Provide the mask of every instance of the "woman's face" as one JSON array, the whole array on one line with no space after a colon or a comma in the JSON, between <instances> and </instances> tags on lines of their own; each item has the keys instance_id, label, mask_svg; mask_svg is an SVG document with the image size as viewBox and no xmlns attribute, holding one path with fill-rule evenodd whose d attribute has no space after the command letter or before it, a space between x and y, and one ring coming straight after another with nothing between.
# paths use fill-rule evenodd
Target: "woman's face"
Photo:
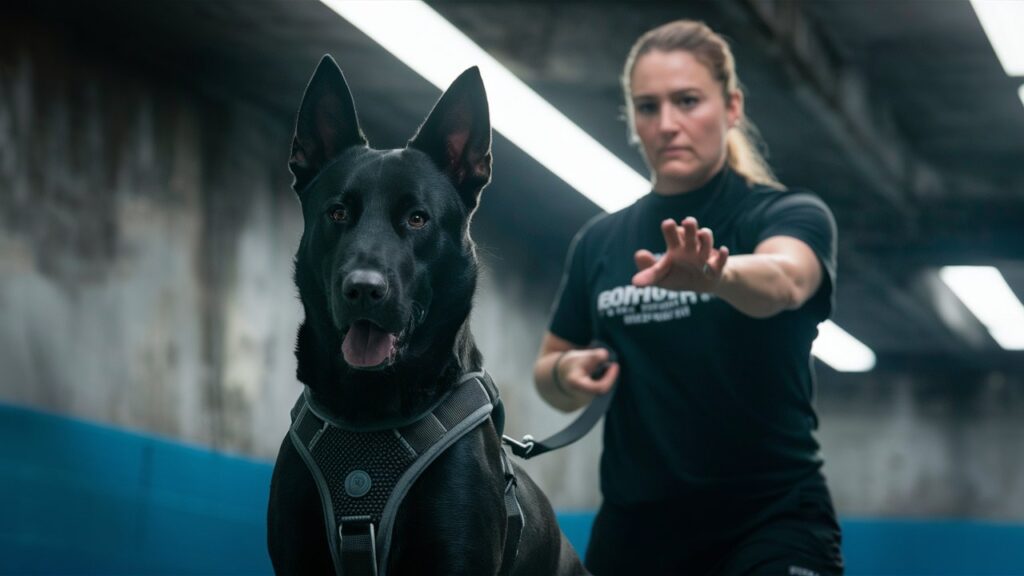
<instances>
[{"instance_id":1,"label":"woman's face","mask_svg":"<svg viewBox=\"0 0 1024 576\"><path fill-rule=\"evenodd\" d=\"M631 92L636 132L642 145L647 162L655 177L654 190L661 193L676 193L689 191L702 185L723 166L726 155L726 136L728 129L738 121L742 113L742 95L735 91L726 103L722 85L713 78L708 68L689 52L676 50L668 52L656 51L648 52L636 60L631 79Z\"/></svg>"}]
</instances>

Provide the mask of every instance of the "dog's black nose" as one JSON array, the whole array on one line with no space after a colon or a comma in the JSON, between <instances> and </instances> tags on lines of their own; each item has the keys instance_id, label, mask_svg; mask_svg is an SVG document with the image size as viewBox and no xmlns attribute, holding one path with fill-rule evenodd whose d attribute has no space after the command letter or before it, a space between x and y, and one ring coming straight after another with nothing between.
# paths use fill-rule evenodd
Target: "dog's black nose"
<instances>
[{"instance_id":1,"label":"dog's black nose","mask_svg":"<svg viewBox=\"0 0 1024 576\"><path fill-rule=\"evenodd\" d=\"M363 306L372 306L380 302L387 296L388 288L386 280L383 275L378 272L370 270L355 270L347 275L343 282L342 289L345 300L351 304Z\"/></svg>"}]
</instances>

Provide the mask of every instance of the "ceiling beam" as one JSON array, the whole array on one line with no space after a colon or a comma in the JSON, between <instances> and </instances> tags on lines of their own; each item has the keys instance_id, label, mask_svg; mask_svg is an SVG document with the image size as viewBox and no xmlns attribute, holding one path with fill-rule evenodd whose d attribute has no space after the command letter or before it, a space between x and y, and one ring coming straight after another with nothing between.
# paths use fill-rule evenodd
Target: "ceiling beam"
<instances>
[{"instance_id":1,"label":"ceiling beam","mask_svg":"<svg viewBox=\"0 0 1024 576\"><path fill-rule=\"evenodd\" d=\"M847 155L848 160L872 186L875 193L904 216L909 226L903 232L914 235L917 219L915 199L922 197L946 195L944 180L937 171L915 156L905 139L898 131L887 108L871 98L866 79L860 71L843 62L840 51L821 26L806 14L800 2L771 0L734 0L726 4L728 13L749 23L762 32L763 49L775 52L794 81L795 95L818 120L830 136Z\"/></svg>"}]
</instances>

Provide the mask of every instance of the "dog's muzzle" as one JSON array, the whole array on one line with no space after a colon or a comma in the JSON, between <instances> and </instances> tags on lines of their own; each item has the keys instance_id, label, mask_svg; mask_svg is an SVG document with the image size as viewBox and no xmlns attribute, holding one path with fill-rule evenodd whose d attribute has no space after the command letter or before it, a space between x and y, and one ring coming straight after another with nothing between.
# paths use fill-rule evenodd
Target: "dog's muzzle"
<instances>
[{"instance_id":1,"label":"dog's muzzle","mask_svg":"<svg viewBox=\"0 0 1024 576\"><path fill-rule=\"evenodd\" d=\"M347 274L342 283L342 294L347 305L355 309L370 309L384 302L388 296L389 288L386 278L379 272L372 270L358 269Z\"/></svg>"}]
</instances>

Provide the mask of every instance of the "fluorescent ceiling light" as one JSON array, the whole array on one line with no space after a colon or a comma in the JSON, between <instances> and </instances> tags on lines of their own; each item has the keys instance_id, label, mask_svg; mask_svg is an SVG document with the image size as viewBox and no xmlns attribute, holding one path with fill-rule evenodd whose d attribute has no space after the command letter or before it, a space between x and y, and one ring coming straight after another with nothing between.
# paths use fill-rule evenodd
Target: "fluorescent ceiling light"
<instances>
[{"instance_id":1,"label":"fluorescent ceiling light","mask_svg":"<svg viewBox=\"0 0 1024 576\"><path fill-rule=\"evenodd\" d=\"M843 372L867 372L874 368L876 361L876 357L873 351L830 320L827 320L819 325L819 333L812 345L812 353L835 370Z\"/></svg>"},{"instance_id":2,"label":"fluorescent ceiling light","mask_svg":"<svg viewBox=\"0 0 1024 576\"><path fill-rule=\"evenodd\" d=\"M984 266L947 266L940 269L940 277L954 293L988 330L995 341L1003 348L1009 350L1024 350L1024 306L1013 292L997 268Z\"/></svg>"},{"instance_id":3,"label":"fluorescent ceiling light","mask_svg":"<svg viewBox=\"0 0 1024 576\"><path fill-rule=\"evenodd\" d=\"M1024 76L1024 1L1018 0L971 0L972 5L985 32L996 54L1008 76Z\"/></svg>"},{"instance_id":4,"label":"fluorescent ceiling light","mask_svg":"<svg viewBox=\"0 0 1024 576\"><path fill-rule=\"evenodd\" d=\"M435 86L443 90L463 71L472 66L479 66L487 90L492 126L513 143L605 211L610 212L626 207L650 190L651 183L598 143L435 11L421 1L349 0L320 0L326 5L374 40Z\"/></svg>"}]
</instances>

